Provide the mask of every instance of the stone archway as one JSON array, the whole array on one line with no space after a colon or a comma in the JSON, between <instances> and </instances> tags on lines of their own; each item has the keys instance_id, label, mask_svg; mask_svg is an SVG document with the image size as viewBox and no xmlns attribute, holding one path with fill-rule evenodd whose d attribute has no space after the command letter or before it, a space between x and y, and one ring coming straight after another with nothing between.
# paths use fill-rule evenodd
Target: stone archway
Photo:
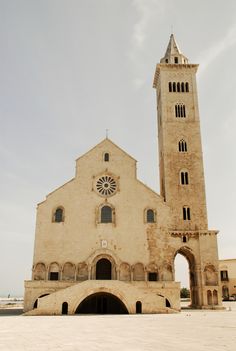
<instances>
[{"instance_id":1,"label":"stone archway","mask_svg":"<svg viewBox=\"0 0 236 351\"><path fill-rule=\"evenodd\" d=\"M174 261L177 254L179 254L183 256L187 261L189 269L189 281L190 293L190 297L191 301L190 306L195 308L199 306L199 300L197 284L197 278L198 280L196 269L196 262L195 258L193 254L189 248L185 246L176 251L174 258Z\"/></svg>"},{"instance_id":2,"label":"stone archway","mask_svg":"<svg viewBox=\"0 0 236 351\"><path fill-rule=\"evenodd\" d=\"M75 314L128 314L128 310L124 304L119 298L112 294L104 292L100 292L88 296L80 303L75 312Z\"/></svg>"}]
</instances>

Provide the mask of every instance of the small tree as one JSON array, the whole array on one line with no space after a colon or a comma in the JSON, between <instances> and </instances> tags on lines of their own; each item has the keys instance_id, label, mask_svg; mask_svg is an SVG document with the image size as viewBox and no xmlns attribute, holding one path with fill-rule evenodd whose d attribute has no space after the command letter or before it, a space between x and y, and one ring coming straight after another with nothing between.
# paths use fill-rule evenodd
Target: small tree
<instances>
[{"instance_id":1,"label":"small tree","mask_svg":"<svg viewBox=\"0 0 236 351\"><path fill-rule=\"evenodd\" d=\"M183 287L180 292L180 297L183 298L189 298L190 297L190 293L189 289L188 289L184 287Z\"/></svg>"}]
</instances>

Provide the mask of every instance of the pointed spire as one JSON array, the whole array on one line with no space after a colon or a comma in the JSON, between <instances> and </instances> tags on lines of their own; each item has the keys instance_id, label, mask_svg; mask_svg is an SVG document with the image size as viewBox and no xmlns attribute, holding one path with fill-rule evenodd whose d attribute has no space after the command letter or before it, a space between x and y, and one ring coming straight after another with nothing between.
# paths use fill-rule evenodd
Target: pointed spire
<instances>
[{"instance_id":1,"label":"pointed spire","mask_svg":"<svg viewBox=\"0 0 236 351\"><path fill-rule=\"evenodd\" d=\"M162 63L179 64L187 64L188 62L188 60L181 52L174 37L174 34L171 34L170 38L166 51L165 55L161 60L160 62Z\"/></svg>"}]
</instances>

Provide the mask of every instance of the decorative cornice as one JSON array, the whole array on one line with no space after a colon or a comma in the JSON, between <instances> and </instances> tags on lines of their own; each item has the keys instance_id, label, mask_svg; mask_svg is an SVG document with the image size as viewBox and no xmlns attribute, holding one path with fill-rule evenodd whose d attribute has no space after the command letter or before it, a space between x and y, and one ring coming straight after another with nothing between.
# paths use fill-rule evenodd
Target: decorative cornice
<instances>
[{"instance_id":1,"label":"decorative cornice","mask_svg":"<svg viewBox=\"0 0 236 351\"><path fill-rule=\"evenodd\" d=\"M197 231L190 231L186 230L188 231L169 231L169 234L173 237L181 237L185 236L191 238L196 238L200 236L209 235L217 235L219 231L215 230Z\"/></svg>"}]
</instances>

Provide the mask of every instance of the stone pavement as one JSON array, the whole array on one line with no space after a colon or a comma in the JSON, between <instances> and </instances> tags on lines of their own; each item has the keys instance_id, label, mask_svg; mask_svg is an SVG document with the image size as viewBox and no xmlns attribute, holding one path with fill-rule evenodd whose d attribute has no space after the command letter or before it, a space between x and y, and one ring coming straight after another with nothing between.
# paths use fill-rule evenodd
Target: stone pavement
<instances>
[{"instance_id":1,"label":"stone pavement","mask_svg":"<svg viewBox=\"0 0 236 351\"><path fill-rule=\"evenodd\" d=\"M36 317L14 316L0 317L0 351L61 351L78 351L82 350L91 351L95 350L144 351L154 350L163 351L214 351L236 351L236 301L227 304L227 311L195 311L187 310L179 314L165 315L126 315L70 316Z\"/></svg>"}]
</instances>

